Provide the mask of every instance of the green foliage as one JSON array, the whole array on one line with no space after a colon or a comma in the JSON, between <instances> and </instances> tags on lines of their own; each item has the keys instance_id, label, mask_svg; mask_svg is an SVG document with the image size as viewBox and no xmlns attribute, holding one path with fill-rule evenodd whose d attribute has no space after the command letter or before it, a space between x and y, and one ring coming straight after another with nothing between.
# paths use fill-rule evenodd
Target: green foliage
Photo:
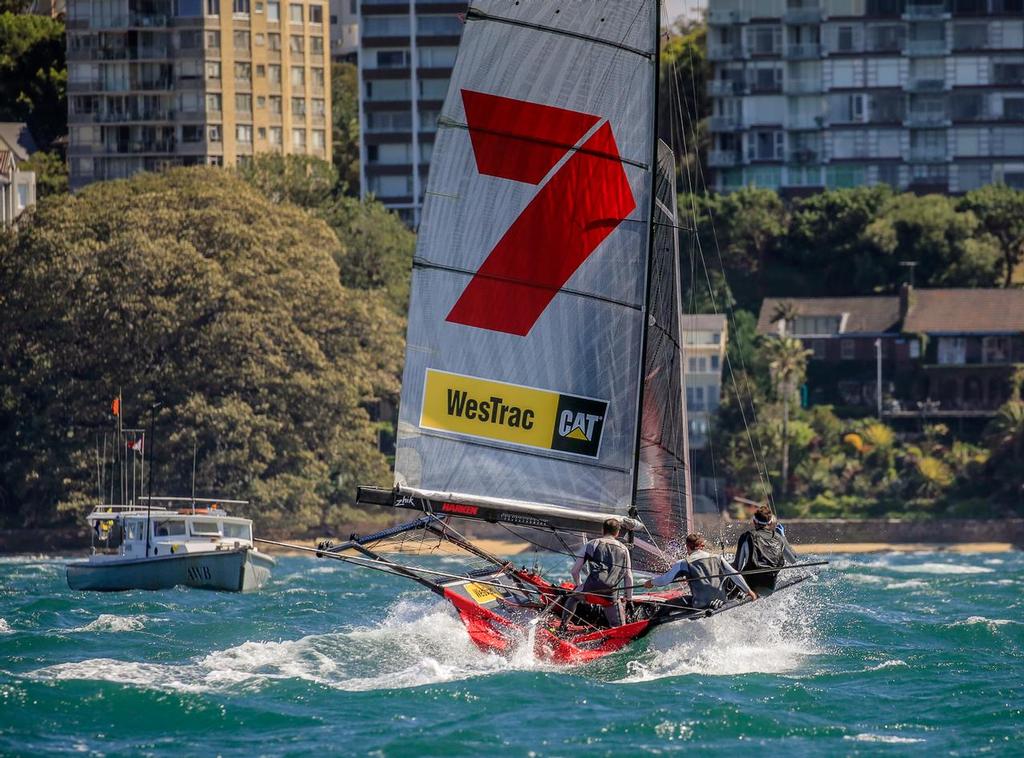
<instances>
[{"instance_id":1,"label":"green foliage","mask_svg":"<svg viewBox=\"0 0 1024 758\"><path fill-rule=\"evenodd\" d=\"M711 110L707 94L707 81L711 75L711 68L706 55L707 26L701 22L691 22L680 19L669 30L661 46L659 88L658 135L669 144L676 156L684 187L690 192L701 192L703 184L701 159L710 144L710 135L706 127L706 118Z\"/></svg>"},{"instance_id":2,"label":"green foliage","mask_svg":"<svg viewBox=\"0 0 1024 758\"><path fill-rule=\"evenodd\" d=\"M332 66L331 74L333 137L333 152L332 161L338 173L342 192L355 196L360 194L360 143L358 97L358 68L350 63L337 63Z\"/></svg>"},{"instance_id":3,"label":"green foliage","mask_svg":"<svg viewBox=\"0 0 1024 758\"><path fill-rule=\"evenodd\" d=\"M5 12L0 15L0 121L24 121L42 148L47 148L54 139L67 133L66 73L64 24L48 17Z\"/></svg>"},{"instance_id":4,"label":"green foliage","mask_svg":"<svg viewBox=\"0 0 1024 758\"><path fill-rule=\"evenodd\" d=\"M95 497L94 447L100 434L111 429L110 399L123 390L125 421L148 427L150 406L158 401L153 439L155 492L189 492L193 439L198 443L198 491L252 500L261 526L297 531L329 521L353 501L356 482L388 482L388 464L378 452L365 405L397 390L402 353L402 322L378 293L344 288L334 259L342 245L326 223L294 205L276 203L229 171L193 167L91 185L77 195L45 199L0 259L0 315L8 334L0 344L0 494L4 517L24 525L45 525L61 519L60 509Z\"/></svg>"},{"instance_id":5,"label":"green foliage","mask_svg":"<svg viewBox=\"0 0 1024 758\"><path fill-rule=\"evenodd\" d=\"M998 241L1003 260L1002 280L1004 286L1010 286L1018 267L1024 259L1024 191L1010 188L1003 184L985 186L967 193L958 204L959 210L972 212L981 222L986 231Z\"/></svg>"},{"instance_id":6,"label":"green foliage","mask_svg":"<svg viewBox=\"0 0 1024 758\"><path fill-rule=\"evenodd\" d=\"M330 201L338 184L338 173L332 164L314 157L294 154L284 155L272 153L264 153L255 156L253 160L239 166L238 171L242 178L257 188L266 198L275 203L287 202L309 209L318 209Z\"/></svg>"},{"instance_id":7,"label":"green foliage","mask_svg":"<svg viewBox=\"0 0 1024 758\"><path fill-rule=\"evenodd\" d=\"M28 171L34 171L36 175L37 198L41 199L48 196L68 193L68 173L66 165L57 152L49 152L40 150L30 156L29 160L20 165L22 169Z\"/></svg>"}]
</instances>

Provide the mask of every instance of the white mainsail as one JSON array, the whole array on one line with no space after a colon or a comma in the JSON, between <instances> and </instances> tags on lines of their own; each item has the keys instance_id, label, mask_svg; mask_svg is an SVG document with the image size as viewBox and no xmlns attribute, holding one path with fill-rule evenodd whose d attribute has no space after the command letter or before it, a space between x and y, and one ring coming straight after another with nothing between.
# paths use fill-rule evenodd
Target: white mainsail
<instances>
[{"instance_id":1,"label":"white mainsail","mask_svg":"<svg viewBox=\"0 0 1024 758\"><path fill-rule=\"evenodd\" d=\"M658 16L657 0L603 0L599 2L515 2L511 0L474 0L468 10L462 42L438 128L415 258L396 456L396 486L411 494L440 493L452 501L486 498L502 502L545 504L591 512L627 515L633 502L652 207Z\"/></svg>"}]
</instances>

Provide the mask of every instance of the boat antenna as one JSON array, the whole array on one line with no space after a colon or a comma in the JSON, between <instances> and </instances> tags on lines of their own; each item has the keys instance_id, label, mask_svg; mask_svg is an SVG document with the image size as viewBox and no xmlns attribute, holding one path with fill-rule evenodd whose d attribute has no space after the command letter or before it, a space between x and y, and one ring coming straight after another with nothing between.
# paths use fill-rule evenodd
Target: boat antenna
<instances>
[{"instance_id":1,"label":"boat antenna","mask_svg":"<svg viewBox=\"0 0 1024 758\"><path fill-rule=\"evenodd\" d=\"M197 450L197 439L194 435L193 442L193 455L192 478L192 490L191 494L192 502L192 514L195 515L195 496L196 474Z\"/></svg>"},{"instance_id":2,"label":"boat antenna","mask_svg":"<svg viewBox=\"0 0 1024 758\"><path fill-rule=\"evenodd\" d=\"M155 469L153 463L153 439L151 439L149 445L150 449L149 454L150 458L147 505L146 532L145 555L149 557L151 527L152 487ZM149 428L152 433L155 422L155 410L162 405L160 402L155 402L150 407L150 421ZM145 448L143 453L145 457ZM155 440L155 433L153 436Z\"/></svg>"}]
</instances>

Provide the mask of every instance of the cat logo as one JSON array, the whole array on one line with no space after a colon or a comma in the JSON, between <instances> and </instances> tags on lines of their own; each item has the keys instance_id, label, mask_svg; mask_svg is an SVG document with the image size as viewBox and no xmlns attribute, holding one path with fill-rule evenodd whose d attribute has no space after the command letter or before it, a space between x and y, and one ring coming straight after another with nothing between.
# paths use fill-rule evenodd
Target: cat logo
<instances>
[{"instance_id":1,"label":"cat logo","mask_svg":"<svg viewBox=\"0 0 1024 758\"><path fill-rule=\"evenodd\" d=\"M483 438L521 446L553 450L590 457L598 457L604 422L608 407L607 401L565 394L553 391L427 369L424 388L420 427L471 437Z\"/></svg>"}]
</instances>

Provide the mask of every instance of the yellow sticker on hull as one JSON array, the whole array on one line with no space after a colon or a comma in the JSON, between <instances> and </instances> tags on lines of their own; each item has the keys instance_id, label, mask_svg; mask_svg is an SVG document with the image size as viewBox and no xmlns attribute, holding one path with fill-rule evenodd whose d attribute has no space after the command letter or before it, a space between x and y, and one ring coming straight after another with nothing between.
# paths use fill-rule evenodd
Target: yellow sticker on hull
<instances>
[{"instance_id":1,"label":"yellow sticker on hull","mask_svg":"<svg viewBox=\"0 0 1024 758\"><path fill-rule=\"evenodd\" d=\"M469 583L464 586L467 592L478 604L485 604L500 599L501 595L494 591L491 587L477 583Z\"/></svg>"}]
</instances>

